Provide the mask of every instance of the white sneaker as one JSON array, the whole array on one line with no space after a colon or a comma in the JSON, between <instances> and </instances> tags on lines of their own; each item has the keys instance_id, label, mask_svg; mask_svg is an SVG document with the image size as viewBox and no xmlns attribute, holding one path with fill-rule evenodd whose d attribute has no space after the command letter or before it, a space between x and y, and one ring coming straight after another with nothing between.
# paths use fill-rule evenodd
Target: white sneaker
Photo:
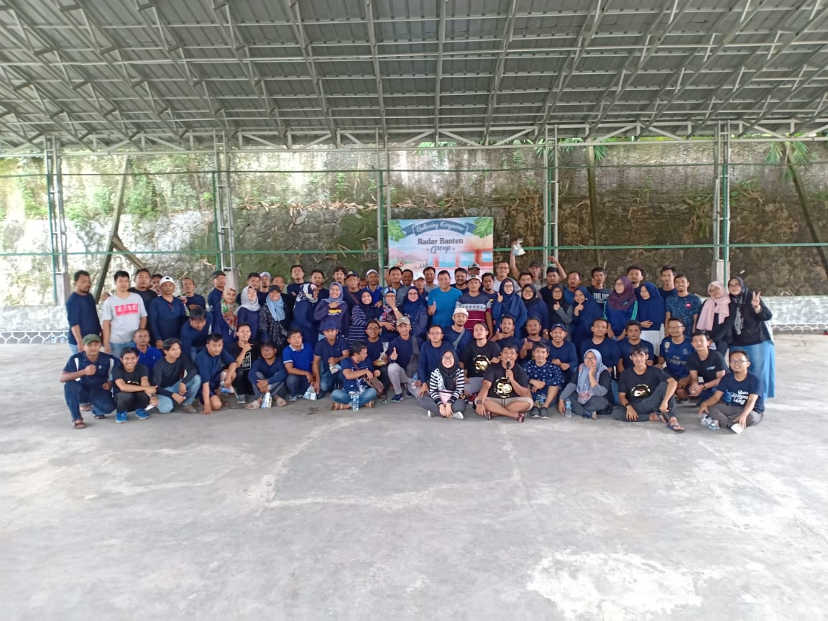
<instances>
[{"instance_id":1,"label":"white sneaker","mask_svg":"<svg viewBox=\"0 0 828 621\"><path fill-rule=\"evenodd\" d=\"M427 411L427 416L428 418L432 418L434 415L434 413L430 410Z\"/></svg>"},{"instance_id":2,"label":"white sneaker","mask_svg":"<svg viewBox=\"0 0 828 621\"><path fill-rule=\"evenodd\" d=\"M464 416L462 412L453 412L452 414L452 418L459 420L463 420L464 418Z\"/></svg>"}]
</instances>

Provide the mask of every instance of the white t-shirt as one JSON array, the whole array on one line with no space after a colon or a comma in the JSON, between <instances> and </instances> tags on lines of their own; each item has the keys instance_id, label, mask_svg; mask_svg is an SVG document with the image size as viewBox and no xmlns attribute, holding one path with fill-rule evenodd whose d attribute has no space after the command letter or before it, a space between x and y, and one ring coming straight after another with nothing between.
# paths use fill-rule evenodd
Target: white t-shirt
<instances>
[{"instance_id":1,"label":"white t-shirt","mask_svg":"<svg viewBox=\"0 0 828 621\"><path fill-rule=\"evenodd\" d=\"M124 343L132 341L134 332L140 327L140 319L147 316L143 300L139 294L131 293L125 298L121 298L116 293L105 300L102 306L102 320L109 320L111 324L110 343Z\"/></svg>"}]
</instances>

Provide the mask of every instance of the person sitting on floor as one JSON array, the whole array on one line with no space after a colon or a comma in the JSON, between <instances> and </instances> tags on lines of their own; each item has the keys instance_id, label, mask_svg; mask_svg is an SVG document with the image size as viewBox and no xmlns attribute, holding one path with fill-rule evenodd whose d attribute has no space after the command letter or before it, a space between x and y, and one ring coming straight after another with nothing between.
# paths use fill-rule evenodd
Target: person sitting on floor
<instances>
[{"instance_id":1,"label":"person sitting on floor","mask_svg":"<svg viewBox=\"0 0 828 621\"><path fill-rule=\"evenodd\" d=\"M255 399L246 405L247 409L255 409L261 407L263 396L270 393L272 404L281 407L286 405L287 389L286 383L287 374L283 362L279 356L273 343L265 340L260 346L260 357L254 361L248 374L248 380L253 389Z\"/></svg>"},{"instance_id":2,"label":"person sitting on floor","mask_svg":"<svg viewBox=\"0 0 828 621\"><path fill-rule=\"evenodd\" d=\"M190 314L187 322L182 325L179 336L181 343L182 352L188 356L193 361L206 344L209 333L208 321L204 309L200 307L195 307L190 310Z\"/></svg>"},{"instance_id":3,"label":"person sitting on floor","mask_svg":"<svg viewBox=\"0 0 828 621\"><path fill-rule=\"evenodd\" d=\"M202 414L209 415L223 407L220 391L232 392L232 384L235 377L236 362L231 354L224 349L224 340L221 334L211 334L208 338L206 346L198 355L195 361L201 382L199 397L202 403Z\"/></svg>"},{"instance_id":4,"label":"person sitting on floor","mask_svg":"<svg viewBox=\"0 0 828 621\"><path fill-rule=\"evenodd\" d=\"M698 404L712 396L715 388L726 373L727 367L723 355L718 351L710 349L711 342L709 334L703 331L697 331L692 335L691 343L694 351L690 355L687 361L687 367L689 374L688 394L696 399Z\"/></svg>"},{"instance_id":5,"label":"person sitting on floor","mask_svg":"<svg viewBox=\"0 0 828 621\"><path fill-rule=\"evenodd\" d=\"M493 364L488 367L479 395L475 401L477 415L490 419L495 416L504 416L514 419L518 422L523 423L525 419L525 414L533 405L529 383L529 379L525 371L517 363L517 350L511 343L502 347L500 357L500 364Z\"/></svg>"},{"instance_id":6,"label":"person sitting on floor","mask_svg":"<svg viewBox=\"0 0 828 621\"><path fill-rule=\"evenodd\" d=\"M432 401L426 412L429 418L437 414L444 418L453 418L461 420L465 417L462 412L467 402L460 397L464 394L464 374L457 362L457 357L453 350L446 350L440 360L440 364L430 373L428 385L428 394Z\"/></svg>"},{"instance_id":7,"label":"person sitting on floor","mask_svg":"<svg viewBox=\"0 0 828 621\"><path fill-rule=\"evenodd\" d=\"M760 423L764 415L764 401L760 393L759 379L749 371L750 361L746 353L739 349L732 349L729 354L730 372L723 377L715 388L713 395L701 403L699 410L702 424L713 430L728 428L737 433L741 433L746 428Z\"/></svg>"},{"instance_id":8,"label":"person sitting on floor","mask_svg":"<svg viewBox=\"0 0 828 621\"><path fill-rule=\"evenodd\" d=\"M197 411L192 405L201 387L201 382L196 365L188 356L183 353L180 339L170 338L163 342L163 351L164 357L155 364L152 373L152 384L157 387L158 401L158 412L163 413L170 413L178 404L184 412L193 413Z\"/></svg>"},{"instance_id":9,"label":"person sitting on floor","mask_svg":"<svg viewBox=\"0 0 828 621\"><path fill-rule=\"evenodd\" d=\"M683 432L684 428L680 425L674 412L675 404L674 396L677 386L676 380L668 375L659 367L647 365L647 350L639 346L631 351L630 357L634 366L622 372L619 382L619 402L624 409L614 415L617 420L632 422L648 421L653 422L661 420L674 432Z\"/></svg>"},{"instance_id":10,"label":"person sitting on floor","mask_svg":"<svg viewBox=\"0 0 828 621\"><path fill-rule=\"evenodd\" d=\"M84 429L86 425L80 412L80 403L91 403L95 418L102 419L116 408L112 396L109 375L115 364L114 357L101 351L101 337L96 334L87 334L82 339L82 350L69 358L60 376L60 380L64 385L64 397L76 429Z\"/></svg>"},{"instance_id":11,"label":"person sitting on floor","mask_svg":"<svg viewBox=\"0 0 828 621\"><path fill-rule=\"evenodd\" d=\"M485 323L477 323L473 330L473 341L466 346L462 353L461 361L466 375L465 384L465 390L470 402L480 392L485 374L491 364L499 364L500 346L488 339L488 329Z\"/></svg>"},{"instance_id":12,"label":"person sitting on floor","mask_svg":"<svg viewBox=\"0 0 828 621\"><path fill-rule=\"evenodd\" d=\"M366 344L356 341L351 344L351 355L342 361L343 388L334 390L331 395L333 403L331 409L336 410L342 410L351 409L355 411L364 406L371 408L378 397L377 391L369 384L378 377L379 371L373 370L367 358L368 354Z\"/></svg>"},{"instance_id":13,"label":"person sitting on floor","mask_svg":"<svg viewBox=\"0 0 828 621\"><path fill-rule=\"evenodd\" d=\"M549 351L546 345L538 344L532 350L532 358L525 367L531 389L534 406L530 411L530 416L536 418L549 416L549 409L565 382L564 375L560 368L549 360Z\"/></svg>"},{"instance_id":14,"label":"person sitting on floor","mask_svg":"<svg viewBox=\"0 0 828 621\"><path fill-rule=\"evenodd\" d=\"M339 325L334 319L325 319L321 325L323 338L314 343L313 371L314 377L320 388L320 396L321 396L342 385L341 362L351 355L347 344L340 334L337 326Z\"/></svg>"},{"instance_id":15,"label":"person sitting on floor","mask_svg":"<svg viewBox=\"0 0 828 621\"><path fill-rule=\"evenodd\" d=\"M693 350L691 343L684 335L684 325L679 318L674 317L669 320L667 325L669 336L664 338L660 347L660 361L667 372L677 383L676 397L680 400L685 400L689 398L689 393L687 389L690 379L687 362Z\"/></svg>"},{"instance_id":16,"label":"person sitting on floor","mask_svg":"<svg viewBox=\"0 0 828 621\"><path fill-rule=\"evenodd\" d=\"M249 397L254 394L253 388L247 377L254 362L258 357L258 349L252 338L252 331L250 326L246 324L239 324L236 330L237 341L228 348L229 353L236 358L236 372L233 387L239 404L245 404Z\"/></svg>"},{"instance_id":17,"label":"person sitting on floor","mask_svg":"<svg viewBox=\"0 0 828 621\"><path fill-rule=\"evenodd\" d=\"M150 345L150 332L145 328L139 328L133 335L133 341L139 357L138 362L147 368L148 372L152 372L155 365L163 356L160 350Z\"/></svg>"},{"instance_id":18,"label":"person sitting on floor","mask_svg":"<svg viewBox=\"0 0 828 621\"><path fill-rule=\"evenodd\" d=\"M149 373L146 367L138 362L138 351L134 348L127 348L122 351L121 358L121 365L113 367L112 374L115 391L116 409L115 423L124 423L128 422L128 412L134 410L136 418L140 421L147 420L150 416L147 410L149 406L157 406L158 400L156 395L157 387L149 383Z\"/></svg>"},{"instance_id":19,"label":"person sitting on floor","mask_svg":"<svg viewBox=\"0 0 828 621\"><path fill-rule=\"evenodd\" d=\"M575 383L569 382L561 393L558 402L558 411L563 415L567 412L567 400L572 413L587 418L597 419L599 415L612 415L612 405L610 401L612 380L610 371L603 363L600 351L596 349L589 349L585 352L584 362L577 366L577 378ZM575 399L570 398L574 395Z\"/></svg>"},{"instance_id":20,"label":"person sitting on floor","mask_svg":"<svg viewBox=\"0 0 828 621\"><path fill-rule=\"evenodd\" d=\"M282 357L287 373L286 383L289 401L295 401L306 393L309 387L318 395L320 391L320 386L313 374L313 361L314 351L311 345L303 342L301 331L293 330L288 335L288 346L283 349Z\"/></svg>"}]
</instances>

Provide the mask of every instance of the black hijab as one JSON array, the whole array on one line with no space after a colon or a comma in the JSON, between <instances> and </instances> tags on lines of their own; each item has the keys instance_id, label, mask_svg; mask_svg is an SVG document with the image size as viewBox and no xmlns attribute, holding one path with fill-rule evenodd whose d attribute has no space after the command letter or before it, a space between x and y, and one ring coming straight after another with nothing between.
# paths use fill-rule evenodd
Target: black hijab
<instances>
[{"instance_id":1,"label":"black hijab","mask_svg":"<svg viewBox=\"0 0 828 621\"><path fill-rule=\"evenodd\" d=\"M445 367L442 360L442 355L439 366L439 369L443 379L444 390L453 392L456 387L456 377L458 368L457 357L453 351L451 352L444 352L443 356L447 353L452 353L453 359L453 363L451 367Z\"/></svg>"}]
</instances>

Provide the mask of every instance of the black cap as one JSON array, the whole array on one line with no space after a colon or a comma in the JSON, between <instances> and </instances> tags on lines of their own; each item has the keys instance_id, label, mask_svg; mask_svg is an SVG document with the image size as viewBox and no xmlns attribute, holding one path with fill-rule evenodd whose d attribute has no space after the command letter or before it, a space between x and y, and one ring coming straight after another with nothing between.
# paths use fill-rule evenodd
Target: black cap
<instances>
[{"instance_id":1,"label":"black cap","mask_svg":"<svg viewBox=\"0 0 828 621\"><path fill-rule=\"evenodd\" d=\"M220 270L213 271L212 278L215 278L222 275L225 275L224 271Z\"/></svg>"},{"instance_id":2,"label":"black cap","mask_svg":"<svg viewBox=\"0 0 828 621\"><path fill-rule=\"evenodd\" d=\"M275 285L270 285L269 289L268 287L268 292L277 291L281 293L281 288L277 285L273 284Z\"/></svg>"}]
</instances>

